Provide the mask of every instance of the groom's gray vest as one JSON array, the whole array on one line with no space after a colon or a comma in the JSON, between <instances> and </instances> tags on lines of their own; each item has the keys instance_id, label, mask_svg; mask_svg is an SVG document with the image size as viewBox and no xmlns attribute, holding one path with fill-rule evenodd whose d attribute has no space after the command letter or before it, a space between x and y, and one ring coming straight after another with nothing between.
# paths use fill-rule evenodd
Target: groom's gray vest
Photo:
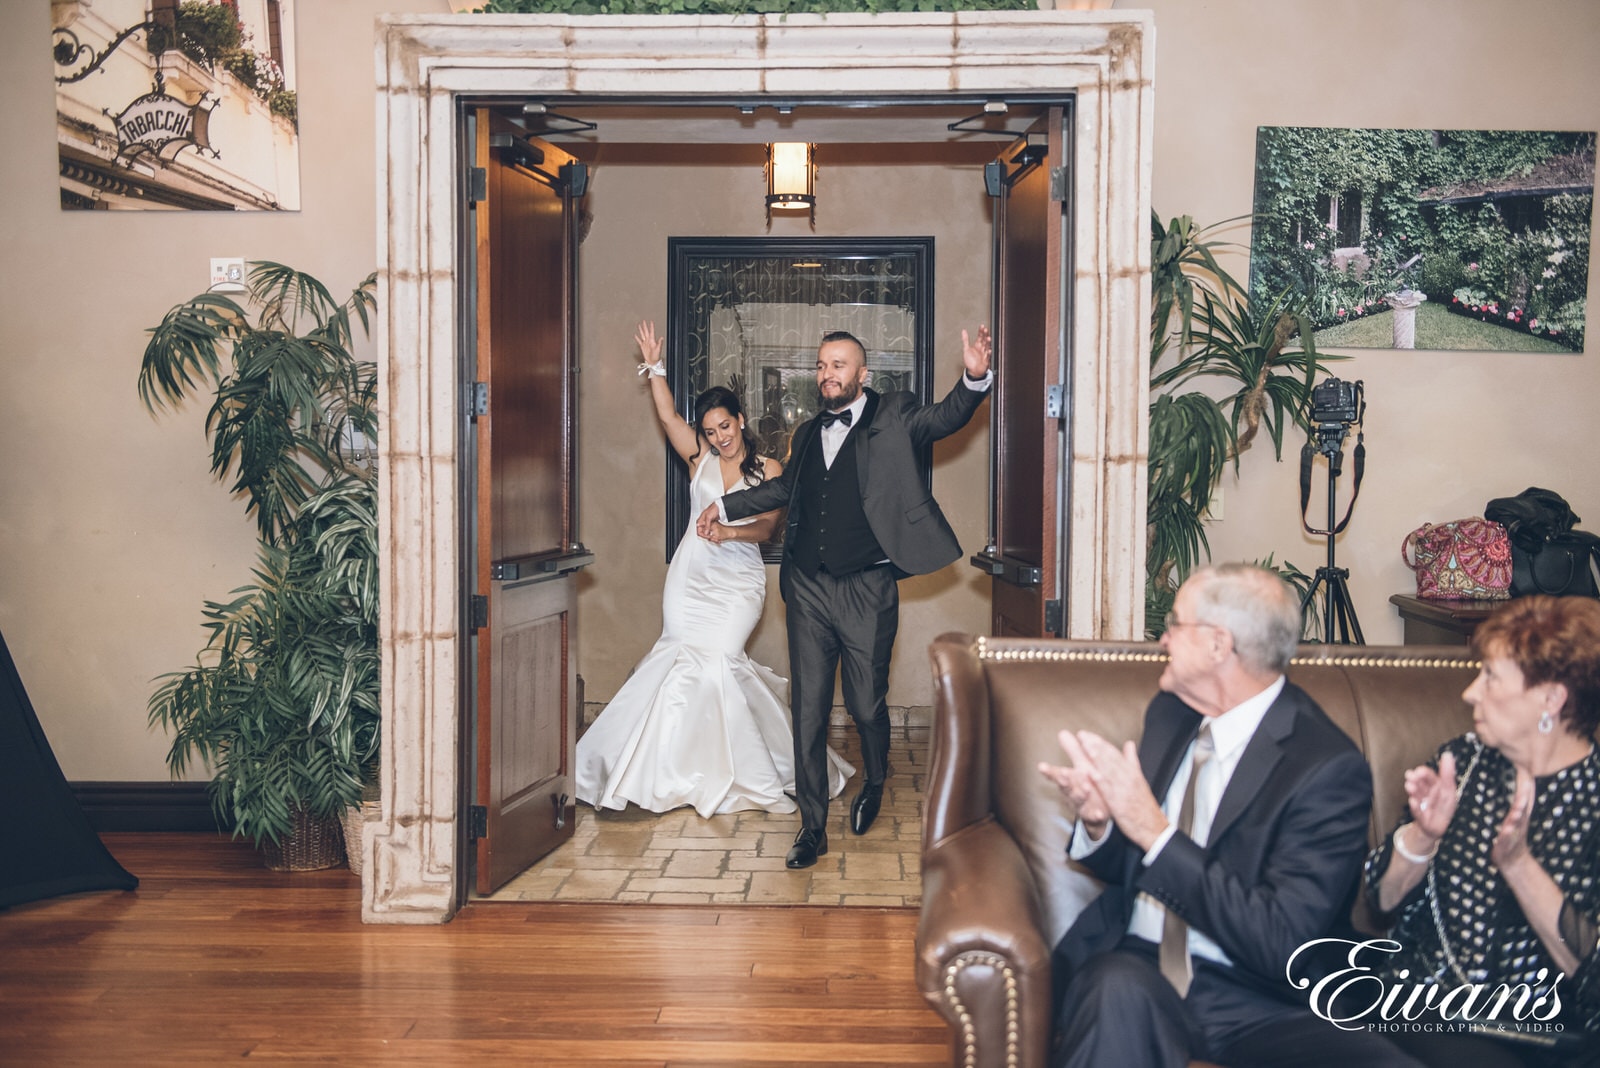
<instances>
[{"instance_id":1,"label":"groom's gray vest","mask_svg":"<svg viewBox=\"0 0 1600 1068\"><path fill-rule=\"evenodd\" d=\"M794 494L802 511L802 522L797 526L790 550L795 564L807 575L816 575L824 566L829 574L838 577L853 574L883 561L887 555L874 537L863 508L856 455L857 426L846 438L830 468L824 462L820 431L813 435L802 461Z\"/></svg>"}]
</instances>

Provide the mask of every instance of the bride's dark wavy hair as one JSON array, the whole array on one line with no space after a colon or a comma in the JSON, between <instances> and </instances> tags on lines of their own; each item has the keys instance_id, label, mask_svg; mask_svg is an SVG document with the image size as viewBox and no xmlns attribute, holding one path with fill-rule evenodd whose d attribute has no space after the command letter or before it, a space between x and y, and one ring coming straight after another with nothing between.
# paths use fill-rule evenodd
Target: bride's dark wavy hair
<instances>
[{"instance_id":1,"label":"bride's dark wavy hair","mask_svg":"<svg viewBox=\"0 0 1600 1068\"><path fill-rule=\"evenodd\" d=\"M714 386L698 395L695 402L695 429L702 439L706 438L703 422L707 414L716 409L724 409L736 420L744 415L742 404L737 394L726 387ZM740 466L744 481L752 486L766 479L764 464L757 451L758 443L750 429L747 420L741 431L746 455Z\"/></svg>"}]
</instances>

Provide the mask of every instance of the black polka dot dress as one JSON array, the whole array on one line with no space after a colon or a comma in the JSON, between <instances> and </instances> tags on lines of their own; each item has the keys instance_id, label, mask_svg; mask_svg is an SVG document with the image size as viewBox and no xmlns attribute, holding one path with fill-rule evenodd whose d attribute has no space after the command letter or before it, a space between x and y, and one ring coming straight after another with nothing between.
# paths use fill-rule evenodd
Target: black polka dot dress
<instances>
[{"instance_id":1,"label":"black polka dot dress","mask_svg":"<svg viewBox=\"0 0 1600 1068\"><path fill-rule=\"evenodd\" d=\"M1559 970L1490 858L1493 841L1510 808L1517 780L1513 765L1499 752L1469 733L1446 743L1439 751L1455 755L1459 793L1456 811L1424 878L1388 918L1393 922L1392 937L1402 947L1388 959L1387 979L1405 984L1435 982L1447 991L1464 984L1525 984L1538 997L1558 987L1564 1030L1600 1033L1600 953L1595 950L1600 918L1600 753L1592 749L1586 758L1551 775L1537 779L1528 835L1530 853L1564 893L1561 933L1579 963L1576 973L1558 979ZM1391 834L1369 855L1365 868L1366 890L1375 911L1379 881L1389 865L1394 840ZM1402 815L1401 826L1411 821L1409 810Z\"/></svg>"}]
</instances>

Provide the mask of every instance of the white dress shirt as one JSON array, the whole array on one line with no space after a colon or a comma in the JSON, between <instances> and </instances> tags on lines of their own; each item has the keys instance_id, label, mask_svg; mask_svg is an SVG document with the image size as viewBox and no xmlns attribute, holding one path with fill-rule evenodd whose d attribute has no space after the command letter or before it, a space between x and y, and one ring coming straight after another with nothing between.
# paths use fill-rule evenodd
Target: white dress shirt
<instances>
[{"instance_id":1,"label":"white dress shirt","mask_svg":"<svg viewBox=\"0 0 1600 1068\"><path fill-rule=\"evenodd\" d=\"M867 402L867 395L863 391L852 403L839 411L851 413L851 423L848 427L840 419L819 428L819 441L822 447L825 466L830 469L850 430L859 425Z\"/></svg>"},{"instance_id":2,"label":"white dress shirt","mask_svg":"<svg viewBox=\"0 0 1600 1068\"><path fill-rule=\"evenodd\" d=\"M1227 785L1243 753L1269 708L1285 687L1286 679L1281 675L1264 690L1209 721L1215 753L1203 766L1195 788L1192 840L1203 847L1208 839L1210 826ZM1170 825L1143 855L1143 865L1151 865L1177 829L1177 823L1193 765L1193 746L1192 742L1161 803ZM1160 945L1166 909L1149 894L1141 893L1136 898L1127 933ZM1227 965L1232 963L1217 944L1191 925L1188 930L1189 954ZM1109 835L1109 828L1099 840L1090 839L1080 820L1076 825L1069 852L1072 859L1081 859L1094 851Z\"/></svg>"}]
</instances>

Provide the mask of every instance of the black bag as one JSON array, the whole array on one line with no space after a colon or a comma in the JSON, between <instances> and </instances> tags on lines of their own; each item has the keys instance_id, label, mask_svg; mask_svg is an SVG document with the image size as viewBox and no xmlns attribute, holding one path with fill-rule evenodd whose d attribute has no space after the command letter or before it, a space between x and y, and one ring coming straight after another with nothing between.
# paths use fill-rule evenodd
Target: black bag
<instances>
[{"instance_id":1,"label":"black bag","mask_svg":"<svg viewBox=\"0 0 1600 1068\"><path fill-rule=\"evenodd\" d=\"M1485 518L1505 525L1511 544L1513 569L1510 595L1514 597L1534 594L1600 596L1600 583L1595 574L1600 563L1600 536L1573 529L1580 520L1559 493L1532 486L1515 497L1494 499L1485 507Z\"/></svg>"},{"instance_id":2,"label":"black bag","mask_svg":"<svg viewBox=\"0 0 1600 1068\"><path fill-rule=\"evenodd\" d=\"M1596 567L1600 565L1600 537L1587 532L1575 530L1553 536L1535 553L1529 553L1512 543L1513 570L1511 592L1513 597L1536 593L1564 596L1568 595L1600 597L1600 583L1596 577Z\"/></svg>"}]
</instances>

